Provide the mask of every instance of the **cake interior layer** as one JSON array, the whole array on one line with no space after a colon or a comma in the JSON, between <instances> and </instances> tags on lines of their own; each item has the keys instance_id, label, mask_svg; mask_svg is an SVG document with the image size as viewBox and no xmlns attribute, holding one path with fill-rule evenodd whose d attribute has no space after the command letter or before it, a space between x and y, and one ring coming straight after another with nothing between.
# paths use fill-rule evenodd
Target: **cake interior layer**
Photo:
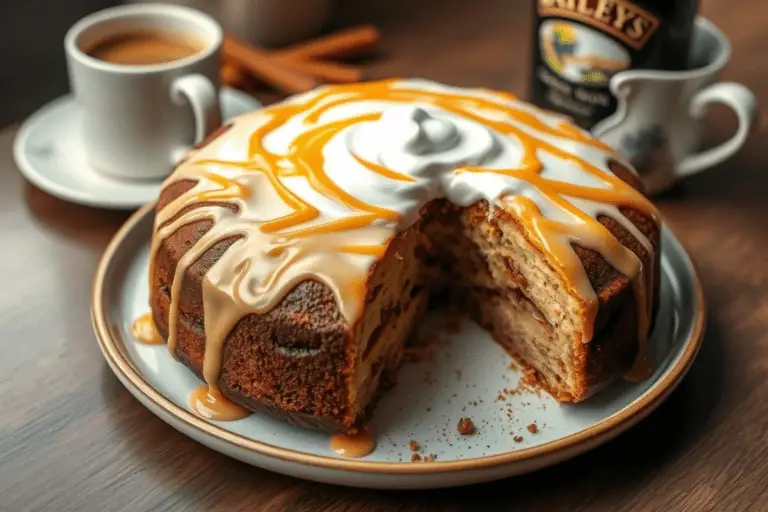
<instances>
[{"instance_id":1,"label":"cake interior layer","mask_svg":"<svg viewBox=\"0 0 768 512\"><path fill-rule=\"evenodd\" d=\"M471 315L513 356L531 366L546 389L562 402L580 402L598 382L627 370L637 350L634 297L627 280L615 279L615 271L603 262L601 274L590 278L600 298L602 320L591 343L581 342L586 320L581 303L566 291L564 281L526 237L513 217L500 210L489 211L485 203L462 209L446 201L435 201L426 206L418 223L392 239L383 258L370 270L364 314L351 330L335 305L336 299L327 287L316 281L302 282L274 309L263 315L249 315L236 324L225 345L219 386L226 396L254 410L267 410L294 424L325 430L351 431L372 408L387 377L392 376L400 365L406 345L431 299L458 296L467 298ZM177 356L200 376L205 349L201 279L235 239L228 239L214 246L185 272L180 291ZM211 223L199 222L183 226L160 246L151 298L155 321L162 335L167 335L171 285L176 265L189 246L208 230Z\"/></svg>"},{"instance_id":2,"label":"cake interior layer","mask_svg":"<svg viewBox=\"0 0 768 512\"><path fill-rule=\"evenodd\" d=\"M362 416L378 396L382 379L394 373L399 366L403 355L403 348L420 316L427 307L429 296L423 282L417 253L421 245L421 235L417 229L410 229L395 237L390 243L385 255L376 265L369 280L365 311L354 333L357 361L354 377L349 389L350 403L356 405L356 415Z\"/></svg>"},{"instance_id":3,"label":"cake interior layer","mask_svg":"<svg viewBox=\"0 0 768 512\"><path fill-rule=\"evenodd\" d=\"M426 298L461 297L466 299L473 318L481 325L514 357L534 370L542 386L561 402L577 402L586 398L595 368L589 368L590 350L599 345L598 335L593 343L583 344L582 337L586 320L583 305L566 290L562 278L524 235L515 220L498 212L489 214L487 205L479 204L469 208L458 208L442 200L426 207L420 222L395 239L387 253L372 273L364 316L355 335L359 349L355 377L350 390L360 414L369 408L369 400L376 396L375 387L384 361L398 361L412 329L418 327L417 317L412 313L423 310ZM610 369L601 363L600 369L615 374L625 370L631 365L636 344L630 332L619 333L630 341L621 344ZM633 297L625 292L620 298L631 313ZM634 329L634 317L630 314L622 323L622 328Z\"/></svg>"}]
</instances>

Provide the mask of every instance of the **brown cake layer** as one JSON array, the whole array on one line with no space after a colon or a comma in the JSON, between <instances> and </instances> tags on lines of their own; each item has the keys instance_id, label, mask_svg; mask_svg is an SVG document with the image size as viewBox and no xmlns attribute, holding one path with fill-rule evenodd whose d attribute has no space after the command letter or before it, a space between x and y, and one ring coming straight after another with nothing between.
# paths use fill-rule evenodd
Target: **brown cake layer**
<instances>
[{"instance_id":1,"label":"brown cake layer","mask_svg":"<svg viewBox=\"0 0 768 512\"><path fill-rule=\"evenodd\" d=\"M393 377L400 363L404 344L416 319L426 307L430 295L447 283L466 287L474 316L511 355L539 370L540 383L561 402L577 402L585 399L597 386L629 369L638 351L636 303L630 280L609 265L599 253L576 245L575 250L600 301L592 340L588 343L566 337L533 299L541 285L525 278L512 259L505 260L504 277L497 274L507 236L523 233L513 217L499 208L490 213L485 203L462 209L437 200L424 209L422 219L391 242L384 257L370 271L365 312L357 325L349 326L338 309L335 297L324 284L314 281L302 282L265 315L248 315L235 326L225 344L219 386L228 398L254 411L267 411L282 419L304 427L343 432L353 431L375 402L384 381ZM180 360L201 377L205 342L202 299L202 277L236 238L216 244L186 271L181 288L176 352ZM154 267L150 298L154 321L160 333L167 338L170 291L176 265L183 255L212 225L202 220L182 227L161 243ZM608 216L598 219L621 243L639 256L646 268L655 257L655 279L658 283L659 233L654 223L633 210L620 210L654 245L656 255L649 255L625 228ZM172 184L160 194L158 210L195 185L189 181ZM569 353L568 368L547 354L553 344ZM545 256L526 246L539 265L550 266Z\"/></svg>"}]
</instances>

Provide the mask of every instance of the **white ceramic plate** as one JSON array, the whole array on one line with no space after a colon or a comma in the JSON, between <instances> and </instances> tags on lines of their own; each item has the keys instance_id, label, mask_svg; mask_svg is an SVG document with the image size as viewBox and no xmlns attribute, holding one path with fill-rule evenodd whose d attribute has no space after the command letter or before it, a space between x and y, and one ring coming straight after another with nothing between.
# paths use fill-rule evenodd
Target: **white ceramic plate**
<instances>
[{"instance_id":1,"label":"white ceramic plate","mask_svg":"<svg viewBox=\"0 0 768 512\"><path fill-rule=\"evenodd\" d=\"M345 485L382 488L431 488L468 484L520 474L562 461L607 441L639 421L660 404L687 371L700 345L705 318L704 305L696 272L680 243L668 229L663 230L661 309L650 343L656 370L651 379L637 384L616 382L585 403L575 406L560 406L544 393L527 392L498 399L504 388L515 388L520 372L510 368L510 358L478 327L466 319L459 333L447 334L434 360L405 364L398 375L398 385L378 404L370 425L378 440L377 450L363 459L344 459L330 450L328 435L301 429L258 414L233 422L207 422L188 411L187 396L200 383L185 366L172 360L164 346L141 345L132 339L131 322L148 310L148 250L154 215L148 206L137 212L119 231L105 253L95 280L92 310L96 333L107 362L120 380L138 400L170 425L213 449L253 465L302 478ZM410 439L420 442L423 454L437 454L436 462L411 463ZM455 425L461 416L471 417L479 431L473 436L460 436ZM444 318L439 312L429 315L423 328L430 332L443 331ZM525 427L535 422L539 431L532 435ZM519 434L523 442L513 441Z\"/></svg>"},{"instance_id":2,"label":"white ceramic plate","mask_svg":"<svg viewBox=\"0 0 768 512\"><path fill-rule=\"evenodd\" d=\"M137 208L157 198L162 181L128 181L99 174L89 164L80 141L79 126L81 113L72 95L67 95L56 99L41 108L25 121L19 131L14 142L14 158L23 175L32 183L51 194L65 200L90 206L115 209L130 209ZM260 107L259 102L252 97L235 89L224 87L221 91L222 116L225 120Z\"/></svg>"}]
</instances>

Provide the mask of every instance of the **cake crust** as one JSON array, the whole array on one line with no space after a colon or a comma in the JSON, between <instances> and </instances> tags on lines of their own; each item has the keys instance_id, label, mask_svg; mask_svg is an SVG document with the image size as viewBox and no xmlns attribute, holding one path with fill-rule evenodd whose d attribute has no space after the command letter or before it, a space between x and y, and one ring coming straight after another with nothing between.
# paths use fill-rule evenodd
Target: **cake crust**
<instances>
[{"instance_id":1,"label":"cake crust","mask_svg":"<svg viewBox=\"0 0 768 512\"><path fill-rule=\"evenodd\" d=\"M321 88L235 119L190 152L168 180L159 198L151 250L150 300L156 324L173 354L206 382L210 408L194 401L200 415L214 409L215 391L252 410L265 410L301 426L353 433L399 365L410 333L430 301L461 296L475 318L508 353L534 369L541 385L562 402L580 402L609 380L632 369L634 374L658 304L660 222L657 210L640 191L639 179L612 149L561 117L516 100L511 94L485 89L468 90L419 80L390 80Z\"/></svg>"},{"instance_id":2,"label":"cake crust","mask_svg":"<svg viewBox=\"0 0 768 512\"><path fill-rule=\"evenodd\" d=\"M284 421L303 427L333 432L354 432L365 416L351 406L349 393L356 355L355 326L349 326L339 311L335 297L323 282L305 281L296 286L275 308L263 315L250 314L238 322L226 341L219 386L225 396L251 410L265 412ZM599 304L592 341L573 340L573 352L581 371L577 394L563 394L540 379L539 384L561 402L579 402L588 397L599 385L629 370L638 352L637 324L636 306L630 280L615 269L596 251L574 244L575 250L598 297ZM209 269L237 238L217 243L186 271L181 289L176 354L180 361L201 378L205 341L203 321L202 280ZM210 221L199 221L183 226L161 243L155 261L150 298L154 321L161 335L167 339L171 284L177 264L186 251L210 229ZM655 250L653 256L618 222L605 215L598 219L623 245L631 250L647 265L656 257L655 269L659 268L659 232L652 220L631 209L620 210L651 242ZM194 186L194 182L173 183L161 193L157 206L159 210ZM467 214L478 222L489 217L487 204L481 203L467 209ZM517 223L516 219L502 209L493 209L493 223ZM385 380L393 380L399 361L387 361L382 369ZM454 216L458 208L443 201L429 207ZM524 360L512 351L511 355L524 365ZM366 409L372 410L375 398Z\"/></svg>"}]
</instances>

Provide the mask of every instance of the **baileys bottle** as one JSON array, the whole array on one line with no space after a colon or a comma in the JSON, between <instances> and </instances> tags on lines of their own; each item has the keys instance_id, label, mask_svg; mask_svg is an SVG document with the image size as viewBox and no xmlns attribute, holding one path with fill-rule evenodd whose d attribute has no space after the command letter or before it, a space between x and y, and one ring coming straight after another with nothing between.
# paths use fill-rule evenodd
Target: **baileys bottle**
<instances>
[{"instance_id":1,"label":"baileys bottle","mask_svg":"<svg viewBox=\"0 0 768 512\"><path fill-rule=\"evenodd\" d=\"M698 0L534 0L533 58L529 99L538 106L568 115L582 128L589 129L616 110L617 101L608 88L611 77L624 70L639 69L680 70L688 67L688 58L694 19L698 8Z\"/></svg>"}]
</instances>

